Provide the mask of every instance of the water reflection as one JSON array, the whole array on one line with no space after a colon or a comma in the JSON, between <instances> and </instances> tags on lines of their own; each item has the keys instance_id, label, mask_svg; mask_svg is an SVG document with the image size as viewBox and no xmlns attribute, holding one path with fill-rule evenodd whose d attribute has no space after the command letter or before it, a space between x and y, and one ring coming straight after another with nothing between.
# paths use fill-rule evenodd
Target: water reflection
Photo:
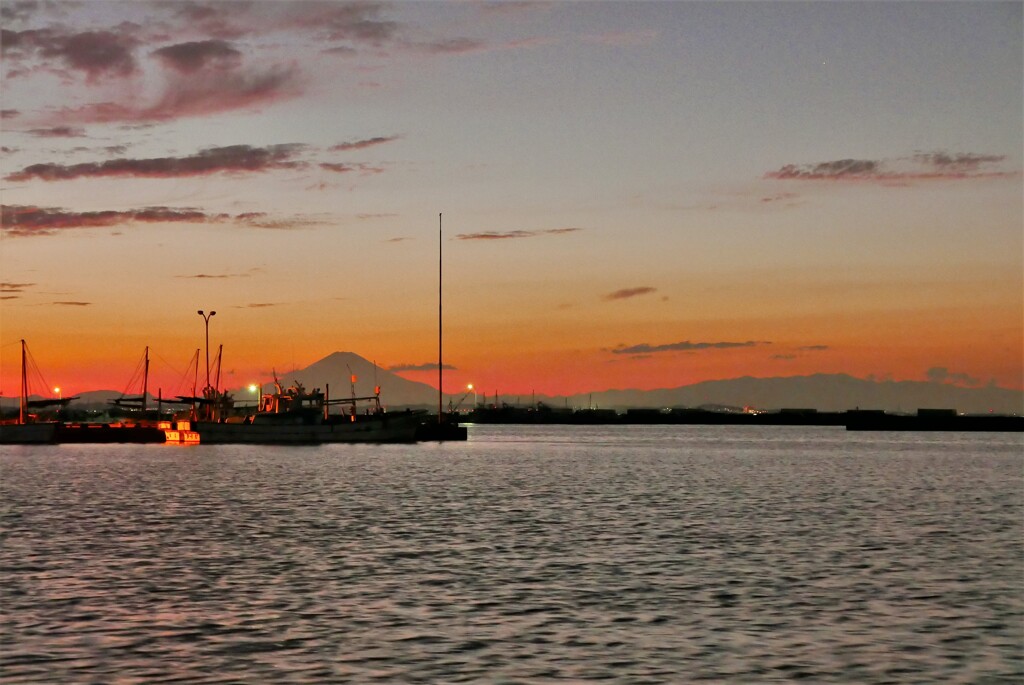
<instances>
[{"instance_id":1,"label":"water reflection","mask_svg":"<svg viewBox=\"0 0 1024 685\"><path fill-rule=\"evenodd\" d=\"M1015 682L1024 677L1024 541L1021 438L1014 435L932 436L856 435L833 429L476 427L469 443L388 447L334 446L315 448L68 446L6 450L0 461L4 635L1 671L9 682L407 682L613 680L617 682L791 681L870 683Z\"/></svg>"}]
</instances>

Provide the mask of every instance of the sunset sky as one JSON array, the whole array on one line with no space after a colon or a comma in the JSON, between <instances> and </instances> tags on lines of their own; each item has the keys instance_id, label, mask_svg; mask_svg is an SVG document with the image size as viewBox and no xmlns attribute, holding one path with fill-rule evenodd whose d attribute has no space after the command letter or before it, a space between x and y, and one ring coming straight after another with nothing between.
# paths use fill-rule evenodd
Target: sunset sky
<instances>
[{"instance_id":1,"label":"sunset sky","mask_svg":"<svg viewBox=\"0 0 1024 685\"><path fill-rule=\"evenodd\" d=\"M210 323L211 346L224 345L224 385L235 387L308 365L335 351L352 351L415 380L436 383L438 214L444 213L446 390L474 383L484 392L564 394L608 389L673 387L710 379L841 373L867 378L1024 387L1024 259L1022 2L302 2L26 2L3 0L0 391L18 395L19 340L24 338L47 382L68 392L125 388L147 344L153 359L151 387L181 393L189 362L205 340L199 309L218 311Z\"/></svg>"}]
</instances>

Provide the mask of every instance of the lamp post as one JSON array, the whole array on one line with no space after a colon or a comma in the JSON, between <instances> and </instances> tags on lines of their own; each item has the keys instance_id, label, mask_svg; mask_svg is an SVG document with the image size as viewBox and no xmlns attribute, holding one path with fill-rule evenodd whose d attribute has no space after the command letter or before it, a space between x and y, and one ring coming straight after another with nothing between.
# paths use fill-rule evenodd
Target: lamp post
<instances>
[{"instance_id":1,"label":"lamp post","mask_svg":"<svg viewBox=\"0 0 1024 685\"><path fill-rule=\"evenodd\" d=\"M58 399L62 399L62 389L59 387L55 387L54 390L58 395Z\"/></svg>"},{"instance_id":2,"label":"lamp post","mask_svg":"<svg viewBox=\"0 0 1024 685\"><path fill-rule=\"evenodd\" d=\"M256 399L255 410L253 410L258 412L261 398L260 393L261 387L254 383L249 385L249 391L254 394Z\"/></svg>"},{"instance_id":3,"label":"lamp post","mask_svg":"<svg viewBox=\"0 0 1024 685\"><path fill-rule=\"evenodd\" d=\"M206 382L205 389L210 389L210 373L209 350L209 319L215 315L216 311L211 311L208 315L202 310L198 310L198 314L204 319L205 327L206 355Z\"/></svg>"},{"instance_id":4,"label":"lamp post","mask_svg":"<svg viewBox=\"0 0 1024 685\"><path fill-rule=\"evenodd\" d=\"M474 395L474 402L473 406L474 412L478 405L477 396L477 392L473 384L468 384L467 389L472 391Z\"/></svg>"}]
</instances>

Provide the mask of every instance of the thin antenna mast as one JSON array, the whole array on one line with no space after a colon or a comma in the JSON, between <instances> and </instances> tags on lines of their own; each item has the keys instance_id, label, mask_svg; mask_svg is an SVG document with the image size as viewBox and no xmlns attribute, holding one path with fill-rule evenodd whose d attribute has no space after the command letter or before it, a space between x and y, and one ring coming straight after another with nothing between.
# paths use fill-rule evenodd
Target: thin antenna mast
<instances>
[{"instance_id":1,"label":"thin antenna mast","mask_svg":"<svg viewBox=\"0 0 1024 685\"><path fill-rule=\"evenodd\" d=\"M443 401L442 397L443 379L443 344L442 327L443 323L442 312L443 302L442 298L443 260L443 243L442 214L439 212L439 260L438 297L438 374L439 378L438 387L438 422L440 425L443 421Z\"/></svg>"},{"instance_id":2,"label":"thin antenna mast","mask_svg":"<svg viewBox=\"0 0 1024 685\"><path fill-rule=\"evenodd\" d=\"M28 395L27 372L26 349L26 343L24 339L21 339L21 376L19 408L19 424L26 424L27 414L27 399Z\"/></svg>"}]
</instances>

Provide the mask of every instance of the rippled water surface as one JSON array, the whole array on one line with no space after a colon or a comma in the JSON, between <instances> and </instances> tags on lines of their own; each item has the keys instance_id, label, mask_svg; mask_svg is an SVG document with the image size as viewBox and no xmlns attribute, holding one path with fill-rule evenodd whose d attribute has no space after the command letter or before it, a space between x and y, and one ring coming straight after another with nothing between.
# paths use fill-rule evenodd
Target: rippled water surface
<instances>
[{"instance_id":1,"label":"rippled water surface","mask_svg":"<svg viewBox=\"0 0 1024 685\"><path fill-rule=\"evenodd\" d=\"M1024 445L1020 434L864 434L829 428L475 426L465 444L297 447L76 445L4 448L0 457L0 650L0 678L11 683L553 682L683 683L687 682L1008 683L1024 680Z\"/></svg>"}]
</instances>

